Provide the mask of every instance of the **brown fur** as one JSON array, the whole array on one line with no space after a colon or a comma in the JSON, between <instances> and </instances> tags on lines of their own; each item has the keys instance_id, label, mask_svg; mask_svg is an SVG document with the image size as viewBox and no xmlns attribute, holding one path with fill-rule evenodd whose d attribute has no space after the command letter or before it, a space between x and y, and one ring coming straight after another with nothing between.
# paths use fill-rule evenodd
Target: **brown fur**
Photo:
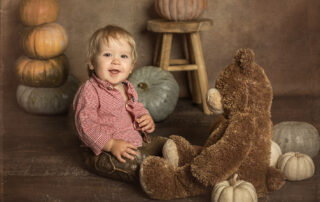
<instances>
[{"instance_id":1,"label":"brown fur","mask_svg":"<svg viewBox=\"0 0 320 202\"><path fill-rule=\"evenodd\" d=\"M150 156L145 159L142 164L140 171L140 176L144 179L141 181L141 185L144 191L152 198L157 199L168 200L174 198L181 198L203 194L209 191L209 187L204 186L195 179L192 175L190 171L190 164L185 164L187 165L181 167L175 168L164 159L156 156Z\"/></svg>"},{"instance_id":2,"label":"brown fur","mask_svg":"<svg viewBox=\"0 0 320 202\"><path fill-rule=\"evenodd\" d=\"M239 49L236 54L234 62L223 70L218 77L216 81L216 87L221 94L224 113L213 125L213 131L206 142L205 147L200 154L195 157L190 164L187 164L168 174L164 168L159 172L159 167L154 166L149 168L143 167L151 160L155 166L157 161L151 157L145 160L142 165L143 172L140 172L140 180L145 185L144 189L149 196L154 198L154 195L149 191L151 190L158 195L170 195L170 197L165 199L180 198L194 195L198 193L178 191L177 184L186 180L194 185L199 183L206 188L214 186L218 182L230 178L234 173L238 173L240 179L250 182L255 186L259 198L271 191L279 190L285 183L283 174L279 170L269 167L270 154L271 150L272 126L270 110L272 101L272 88L270 83L262 68L254 62L254 54L252 50L248 49ZM167 181L163 182L157 175L168 175ZM152 179L152 183L157 185L158 187L153 187L148 180ZM165 186L165 190L159 187L160 186Z\"/></svg>"},{"instance_id":3,"label":"brown fur","mask_svg":"<svg viewBox=\"0 0 320 202\"><path fill-rule=\"evenodd\" d=\"M193 146L184 138L180 136L172 135L169 138L173 140L177 146L178 153L179 157L179 161L178 166L182 166L188 163L190 163L197 154L197 152Z\"/></svg>"}]
</instances>

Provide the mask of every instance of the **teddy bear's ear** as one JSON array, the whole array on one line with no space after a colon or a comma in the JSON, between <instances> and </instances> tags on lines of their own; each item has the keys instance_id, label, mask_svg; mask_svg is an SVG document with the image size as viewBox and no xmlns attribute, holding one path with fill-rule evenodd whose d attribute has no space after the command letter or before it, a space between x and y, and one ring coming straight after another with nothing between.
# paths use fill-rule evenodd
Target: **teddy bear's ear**
<instances>
[{"instance_id":1,"label":"teddy bear's ear","mask_svg":"<svg viewBox=\"0 0 320 202\"><path fill-rule=\"evenodd\" d=\"M254 58L255 54L254 53L251 49L247 48L242 48L238 50L237 51L234 57L235 63L235 64L241 68L242 72L250 71L253 61L254 63Z\"/></svg>"}]
</instances>

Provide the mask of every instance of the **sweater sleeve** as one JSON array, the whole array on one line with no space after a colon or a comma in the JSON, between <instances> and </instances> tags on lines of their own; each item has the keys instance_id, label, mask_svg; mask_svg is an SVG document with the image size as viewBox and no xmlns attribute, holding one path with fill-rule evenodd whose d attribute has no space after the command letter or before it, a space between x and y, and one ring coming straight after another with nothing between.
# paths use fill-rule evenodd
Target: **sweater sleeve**
<instances>
[{"instance_id":1,"label":"sweater sleeve","mask_svg":"<svg viewBox=\"0 0 320 202\"><path fill-rule=\"evenodd\" d=\"M80 87L75 97L73 105L75 112L75 123L78 133L79 137L83 143L87 146L92 149L92 150L97 156L101 153L103 148L106 144L112 137L114 132L114 129L104 126L101 122L98 115L99 102L99 98L94 87L87 83Z\"/></svg>"}]
</instances>

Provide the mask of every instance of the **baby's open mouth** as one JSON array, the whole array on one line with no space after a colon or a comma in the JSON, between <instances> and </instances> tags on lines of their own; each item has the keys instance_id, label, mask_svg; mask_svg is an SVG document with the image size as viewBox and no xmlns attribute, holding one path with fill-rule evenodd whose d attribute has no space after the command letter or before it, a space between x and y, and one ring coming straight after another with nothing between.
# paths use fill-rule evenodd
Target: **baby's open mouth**
<instances>
[{"instance_id":1,"label":"baby's open mouth","mask_svg":"<svg viewBox=\"0 0 320 202\"><path fill-rule=\"evenodd\" d=\"M116 69L112 69L108 71L110 72L110 73L114 75L120 73L120 71Z\"/></svg>"}]
</instances>

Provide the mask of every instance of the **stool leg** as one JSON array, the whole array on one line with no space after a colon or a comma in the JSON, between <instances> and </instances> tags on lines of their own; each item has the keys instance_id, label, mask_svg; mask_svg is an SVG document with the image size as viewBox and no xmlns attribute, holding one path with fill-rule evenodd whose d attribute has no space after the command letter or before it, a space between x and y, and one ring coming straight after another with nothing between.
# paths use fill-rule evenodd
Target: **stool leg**
<instances>
[{"instance_id":1,"label":"stool leg","mask_svg":"<svg viewBox=\"0 0 320 202\"><path fill-rule=\"evenodd\" d=\"M191 95L192 95L192 99L194 103L201 104L201 97L200 88L198 83L197 75L195 71L189 71L187 72L188 80L190 82L188 82ZM188 35L189 34L183 34L183 44L185 57L189 62L189 64L195 64L195 61L193 51L189 48L193 46L189 43L191 43L190 38Z\"/></svg>"},{"instance_id":2,"label":"stool leg","mask_svg":"<svg viewBox=\"0 0 320 202\"><path fill-rule=\"evenodd\" d=\"M190 62L188 63L191 63L190 52L189 48L190 46L188 42L189 42L189 40L187 34L182 34L183 40L183 48L185 59L186 59Z\"/></svg>"},{"instance_id":3,"label":"stool leg","mask_svg":"<svg viewBox=\"0 0 320 202\"><path fill-rule=\"evenodd\" d=\"M169 63L171 51L172 39L172 33L164 33L163 36L161 49L160 58L160 62L159 66L163 69L168 70Z\"/></svg>"},{"instance_id":4,"label":"stool leg","mask_svg":"<svg viewBox=\"0 0 320 202\"><path fill-rule=\"evenodd\" d=\"M200 104L202 103L202 99L201 90L199 85L199 81L197 71L188 71L189 88L190 88L192 95L192 99L193 103Z\"/></svg>"},{"instance_id":5,"label":"stool leg","mask_svg":"<svg viewBox=\"0 0 320 202\"><path fill-rule=\"evenodd\" d=\"M159 66L159 56L161 41L161 35L159 34L157 34L156 41L154 56L153 61L153 65L155 66Z\"/></svg>"},{"instance_id":6,"label":"stool leg","mask_svg":"<svg viewBox=\"0 0 320 202\"><path fill-rule=\"evenodd\" d=\"M210 111L208 108L206 101L206 94L208 90L208 80L207 75L206 68L203 55L200 38L199 32L194 32L196 33L191 33L191 41L193 53L195 57L195 63L196 63L198 67L197 74L198 79L198 83L200 87L202 101L204 113L208 115L212 113Z\"/></svg>"}]
</instances>

